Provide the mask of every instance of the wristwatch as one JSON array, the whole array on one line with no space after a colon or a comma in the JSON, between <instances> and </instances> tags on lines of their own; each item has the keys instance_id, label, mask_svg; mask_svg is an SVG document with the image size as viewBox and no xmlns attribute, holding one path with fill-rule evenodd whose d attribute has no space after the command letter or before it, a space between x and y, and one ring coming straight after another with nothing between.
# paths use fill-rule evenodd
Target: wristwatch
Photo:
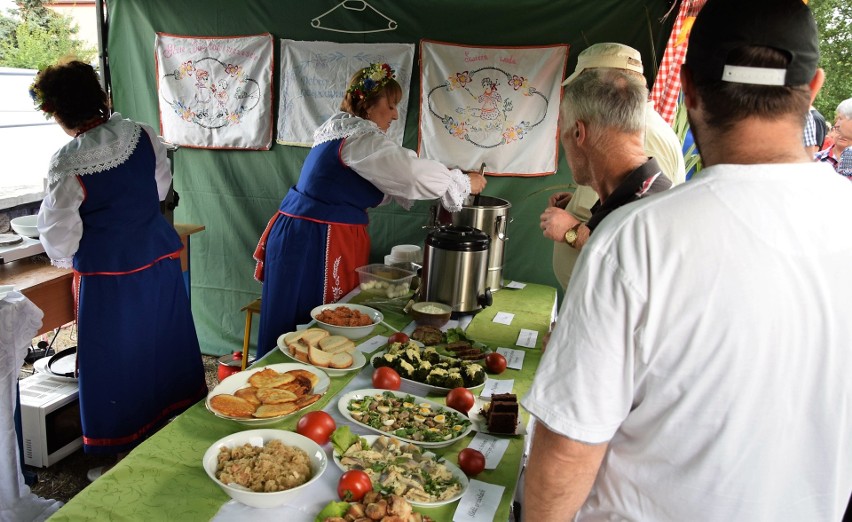
<instances>
[{"instance_id":1,"label":"wristwatch","mask_svg":"<svg viewBox=\"0 0 852 522\"><path fill-rule=\"evenodd\" d=\"M564 238L566 242L570 247L575 248L575 244L578 239L579 235L578 234L578 230L582 223L578 223L568 230L565 234Z\"/></svg>"}]
</instances>

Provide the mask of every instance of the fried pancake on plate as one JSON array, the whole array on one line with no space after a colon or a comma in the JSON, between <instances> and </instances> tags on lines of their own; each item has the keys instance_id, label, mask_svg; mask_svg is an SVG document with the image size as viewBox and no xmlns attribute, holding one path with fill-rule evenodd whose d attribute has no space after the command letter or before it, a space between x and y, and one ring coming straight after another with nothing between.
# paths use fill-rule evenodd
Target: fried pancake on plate
<instances>
[{"instance_id":1,"label":"fried pancake on plate","mask_svg":"<svg viewBox=\"0 0 852 522\"><path fill-rule=\"evenodd\" d=\"M251 403L257 406L261 404L261 400L257 397L256 393L259 388L251 387L237 389L234 393L235 396L246 400Z\"/></svg>"},{"instance_id":2,"label":"fried pancake on plate","mask_svg":"<svg viewBox=\"0 0 852 522\"><path fill-rule=\"evenodd\" d=\"M318 400L322 396L319 394L312 394L308 395L305 395L297 399L294 403L298 409L301 409L312 404Z\"/></svg>"},{"instance_id":3,"label":"fried pancake on plate","mask_svg":"<svg viewBox=\"0 0 852 522\"><path fill-rule=\"evenodd\" d=\"M291 375L292 375L295 380L295 376L301 376L305 377L309 379L311 383L311 389L319 382L319 376L316 374L307 370L299 369L293 369L285 373Z\"/></svg>"},{"instance_id":4,"label":"fried pancake on plate","mask_svg":"<svg viewBox=\"0 0 852 522\"><path fill-rule=\"evenodd\" d=\"M224 415L232 417L239 417L250 418L255 412L256 406L247 400L230 394L222 394L214 396L210 400L210 404L213 409Z\"/></svg>"},{"instance_id":5,"label":"fried pancake on plate","mask_svg":"<svg viewBox=\"0 0 852 522\"><path fill-rule=\"evenodd\" d=\"M256 393L258 399L264 404L282 404L288 402L294 402L299 398L296 394L290 391L276 388L259 388Z\"/></svg>"},{"instance_id":6,"label":"fried pancake on plate","mask_svg":"<svg viewBox=\"0 0 852 522\"><path fill-rule=\"evenodd\" d=\"M248 380L249 384L257 388L273 387L293 381L295 377L294 375L289 375L290 372L284 373L280 373L270 368L267 368L250 376Z\"/></svg>"},{"instance_id":7,"label":"fried pancake on plate","mask_svg":"<svg viewBox=\"0 0 852 522\"><path fill-rule=\"evenodd\" d=\"M281 404L264 404L258 407L253 416L256 418L267 418L281 416L289 414L297 410L298 408L295 402L288 402Z\"/></svg>"},{"instance_id":8,"label":"fried pancake on plate","mask_svg":"<svg viewBox=\"0 0 852 522\"><path fill-rule=\"evenodd\" d=\"M304 395L308 393L312 390L311 380L299 374L292 382L277 386L275 389L287 390L292 392L298 396Z\"/></svg>"}]
</instances>

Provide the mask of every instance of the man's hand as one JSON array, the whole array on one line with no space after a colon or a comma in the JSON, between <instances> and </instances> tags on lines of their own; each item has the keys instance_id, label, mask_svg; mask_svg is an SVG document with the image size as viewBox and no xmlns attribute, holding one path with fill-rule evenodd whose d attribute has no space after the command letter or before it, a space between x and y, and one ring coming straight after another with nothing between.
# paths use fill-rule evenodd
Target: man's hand
<instances>
[{"instance_id":1,"label":"man's hand","mask_svg":"<svg viewBox=\"0 0 852 522\"><path fill-rule=\"evenodd\" d=\"M569 229L580 223L576 218L566 211L554 206L545 209L540 218L540 227L545 237L557 242L565 242L564 236Z\"/></svg>"},{"instance_id":2,"label":"man's hand","mask_svg":"<svg viewBox=\"0 0 852 522\"><path fill-rule=\"evenodd\" d=\"M548 202L548 206L553 207L557 207L563 209L565 209L570 201L574 193L568 192L556 192L549 197Z\"/></svg>"}]
</instances>

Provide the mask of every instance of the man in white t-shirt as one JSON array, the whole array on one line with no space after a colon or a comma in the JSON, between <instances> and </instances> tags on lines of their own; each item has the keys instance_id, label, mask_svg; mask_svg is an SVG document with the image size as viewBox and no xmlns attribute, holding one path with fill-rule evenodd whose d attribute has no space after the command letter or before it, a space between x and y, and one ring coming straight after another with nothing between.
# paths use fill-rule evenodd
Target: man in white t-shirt
<instances>
[{"instance_id":1,"label":"man in white t-shirt","mask_svg":"<svg viewBox=\"0 0 852 522\"><path fill-rule=\"evenodd\" d=\"M681 142L671 127L654 109L652 101L645 105L644 149L647 155L654 158L664 174L675 185L685 182L685 168ZM575 71L563 83L564 87L586 71L595 70L618 69L637 76L644 82L643 65L639 51L623 44L612 42L604 42L591 45L580 53ZM591 217L591 209L600 197L590 186L580 184L574 192L556 192L549 198L549 207L557 207L565 210L562 233L554 236L561 238L578 220L586 224ZM564 289L566 289L580 250L558 239L554 243L553 256L553 269L557 279ZM581 235L588 231L585 226L581 226Z\"/></svg>"},{"instance_id":2,"label":"man in white t-shirt","mask_svg":"<svg viewBox=\"0 0 852 522\"><path fill-rule=\"evenodd\" d=\"M599 226L584 247L530 392L520 402L537 419L526 470L522 511L527 521L576 520L730 521L841 521L852 489L852 322L847 315L852 306L852 235L852 186L825 164L812 162L802 147L803 118L821 83L816 24L802 0L708 0L694 23L681 76L686 104L705 167L690 182L618 209Z\"/></svg>"}]
</instances>

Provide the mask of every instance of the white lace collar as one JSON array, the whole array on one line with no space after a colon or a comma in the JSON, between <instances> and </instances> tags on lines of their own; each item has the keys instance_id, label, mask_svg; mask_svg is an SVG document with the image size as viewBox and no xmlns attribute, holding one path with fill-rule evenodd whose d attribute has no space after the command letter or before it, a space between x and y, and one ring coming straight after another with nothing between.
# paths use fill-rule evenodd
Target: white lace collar
<instances>
[{"instance_id":1,"label":"white lace collar","mask_svg":"<svg viewBox=\"0 0 852 522\"><path fill-rule=\"evenodd\" d=\"M339 112L330 118L314 131L314 145L316 145L334 140L371 133L378 133L383 134L376 124L369 120L361 118L345 112Z\"/></svg>"},{"instance_id":2,"label":"white lace collar","mask_svg":"<svg viewBox=\"0 0 852 522\"><path fill-rule=\"evenodd\" d=\"M118 113L114 113L107 122L86 132L75 138L53 155L50 163L48 175L48 182L52 185L65 176L91 174L113 168L125 162L136 148L141 132L141 127L132 121L124 118Z\"/></svg>"}]
</instances>

